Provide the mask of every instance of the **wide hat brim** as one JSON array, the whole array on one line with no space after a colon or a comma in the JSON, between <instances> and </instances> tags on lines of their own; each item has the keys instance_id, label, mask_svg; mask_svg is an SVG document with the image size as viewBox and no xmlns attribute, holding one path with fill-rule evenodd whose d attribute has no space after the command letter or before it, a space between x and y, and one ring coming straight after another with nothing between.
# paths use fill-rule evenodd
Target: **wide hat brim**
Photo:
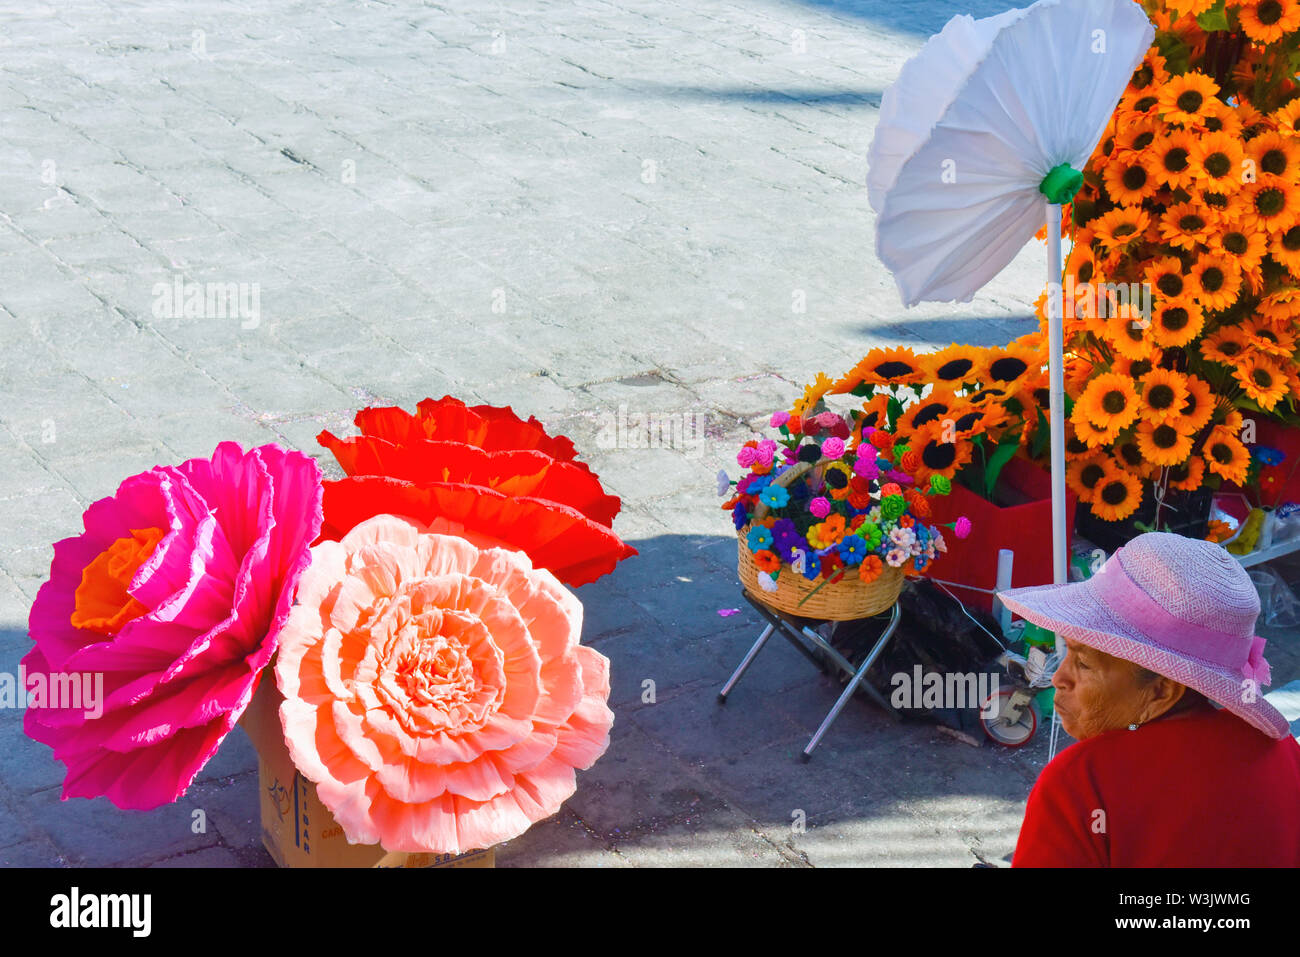
<instances>
[{"instance_id":1,"label":"wide hat brim","mask_svg":"<svg viewBox=\"0 0 1300 957\"><path fill-rule=\"evenodd\" d=\"M1262 689L1254 688L1253 700L1245 700L1242 674L1191 657L1161 645L1143 631L1139 623L1121 618L1097 593L1092 578L1083 582L1015 588L999 592L998 596L1007 608L1028 621L1099 651L1126 660L1192 688L1236 715L1272 738L1284 738L1290 734L1289 724L1281 713L1264 699Z\"/></svg>"}]
</instances>

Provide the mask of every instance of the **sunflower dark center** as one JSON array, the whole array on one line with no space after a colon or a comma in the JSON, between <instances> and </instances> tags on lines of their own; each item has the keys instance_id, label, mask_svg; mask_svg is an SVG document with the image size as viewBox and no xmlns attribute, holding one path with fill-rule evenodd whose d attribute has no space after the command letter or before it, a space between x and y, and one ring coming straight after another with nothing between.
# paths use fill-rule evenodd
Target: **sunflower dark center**
<instances>
[{"instance_id":1,"label":"sunflower dark center","mask_svg":"<svg viewBox=\"0 0 1300 957\"><path fill-rule=\"evenodd\" d=\"M1125 188L1131 190L1139 190L1146 184L1148 177L1146 169L1139 165L1127 167L1120 178Z\"/></svg>"},{"instance_id":2,"label":"sunflower dark center","mask_svg":"<svg viewBox=\"0 0 1300 957\"><path fill-rule=\"evenodd\" d=\"M1256 196L1254 205L1257 211L1264 215L1269 216L1278 215L1285 207L1285 194L1279 189L1270 187L1260 191Z\"/></svg>"},{"instance_id":3,"label":"sunflower dark center","mask_svg":"<svg viewBox=\"0 0 1300 957\"><path fill-rule=\"evenodd\" d=\"M1174 307L1163 311L1161 323L1168 330L1175 331L1183 329L1189 323L1189 315L1186 309L1182 307Z\"/></svg>"},{"instance_id":4,"label":"sunflower dark center","mask_svg":"<svg viewBox=\"0 0 1300 957\"><path fill-rule=\"evenodd\" d=\"M1207 192L1202 194L1202 201L1209 207L1222 210L1227 208L1228 198L1225 194L1213 192Z\"/></svg>"},{"instance_id":5,"label":"sunflower dark center","mask_svg":"<svg viewBox=\"0 0 1300 957\"><path fill-rule=\"evenodd\" d=\"M1151 387L1147 392L1147 402L1153 409L1166 409L1172 406L1176 394L1170 385L1160 383Z\"/></svg>"},{"instance_id":6,"label":"sunflower dark center","mask_svg":"<svg viewBox=\"0 0 1300 957\"><path fill-rule=\"evenodd\" d=\"M1154 69L1150 63L1145 63L1135 71L1130 84L1136 89L1144 89L1150 85L1154 78Z\"/></svg>"},{"instance_id":7,"label":"sunflower dark center","mask_svg":"<svg viewBox=\"0 0 1300 957\"><path fill-rule=\"evenodd\" d=\"M1211 454L1217 463L1222 464L1227 464L1232 462L1234 456L1231 449L1224 443L1215 443L1211 449Z\"/></svg>"},{"instance_id":8,"label":"sunflower dark center","mask_svg":"<svg viewBox=\"0 0 1300 957\"><path fill-rule=\"evenodd\" d=\"M1152 433L1152 438L1153 444L1162 449L1168 449L1172 448L1177 444L1178 438L1178 433L1172 426L1166 425L1160 425L1155 428Z\"/></svg>"},{"instance_id":9,"label":"sunflower dark center","mask_svg":"<svg viewBox=\"0 0 1300 957\"><path fill-rule=\"evenodd\" d=\"M920 409L914 417L913 422L914 427L918 427L936 419L941 415L949 410L947 405L940 402L934 402Z\"/></svg>"},{"instance_id":10,"label":"sunflower dark center","mask_svg":"<svg viewBox=\"0 0 1300 957\"><path fill-rule=\"evenodd\" d=\"M1222 355L1230 357L1234 356L1240 353L1242 349L1242 345L1234 340L1227 340L1218 345L1218 350Z\"/></svg>"},{"instance_id":11,"label":"sunflower dark center","mask_svg":"<svg viewBox=\"0 0 1300 957\"><path fill-rule=\"evenodd\" d=\"M1181 217L1178 221L1178 225L1181 230L1185 232L1196 232L1204 228L1205 222L1202 217L1195 214L1188 214Z\"/></svg>"},{"instance_id":12,"label":"sunflower dark center","mask_svg":"<svg viewBox=\"0 0 1300 957\"><path fill-rule=\"evenodd\" d=\"M1165 169L1171 172L1180 172L1186 169L1188 165L1188 151L1180 147L1176 147L1165 153L1163 162Z\"/></svg>"},{"instance_id":13,"label":"sunflower dark center","mask_svg":"<svg viewBox=\"0 0 1300 957\"><path fill-rule=\"evenodd\" d=\"M914 368L907 363L902 361L885 361L876 366L874 370L876 375L882 378L894 378L908 375L914 372Z\"/></svg>"},{"instance_id":14,"label":"sunflower dark center","mask_svg":"<svg viewBox=\"0 0 1300 957\"><path fill-rule=\"evenodd\" d=\"M848 482L847 476L840 469L830 469L825 473L824 480L826 485L834 489L841 489L847 486Z\"/></svg>"},{"instance_id":15,"label":"sunflower dark center","mask_svg":"<svg viewBox=\"0 0 1300 957\"><path fill-rule=\"evenodd\" d=\"M1263 171L1275 175L1282 175L1287 169L1287 155L1282 149L1272 149L1265 152L1261 158L1260 167Z\"/></svg>"},{"instance_id":16,"label":"sunflower dark center","mask_svg":"<svg viewBox=\"0 0 1300 957\"><path fill-rule=\"evenodd\" d=\"M1216 292L1223 287L1225 281L1225 277L1221 269L1215 266L1211 266L1202 271L1201 278L1201 282L1202 288L1209 292Z\"/></svg>"},{"instance_id":17,"label":"sunflower dark center","mask_svg":"<svg viewBox=\"0 0 1300 957\"><path fill-rule=\"evenodd\" d=\"M1087 444L1075 435L1067 439L1066 445L1067 451L1071 454L1076 456L1086 454L1088 450ZM1042 404L1047 404L1045 400Z\"/></svg>"},{"instance_id":18,"label":"sunflower dark center","mask_svg":"<svg viewBox=\"0 0 1300 957\"><path fill-rule=\"evenodd\" d=\"M993 379L999 381L1013 381L1021 376L1028 368L1027 362L1015 357L1006 357L995 360L990 367L990 372Z\"/></svg>"},{"instance_id":19,"label":"sunflower dark center","mask_svg":"<svg viewBox=\"0 0 1300 957\"><path fill-rule=\"evenodd\" d=\"M1140 466L1143 461L1143 456L1139 447L1134 442L1126 442L1120 446L1119 450L1122 458L1131 466Z\"/></svg>"},{"instance_id":20,"label":"sunflower dark center","mask_svg":"<svg viewBox=\"0 0 1300 957\"><path fill-rule=\"evenodd\" d=\"M1177 107L1182 111L1186 113L1196 113L1201 107L1204 101L1204 97L1202 93L1196 90L1186 90L1177 97L1176 102Z\"/></svg>"},{"instance_id":21,"label":"sunflower dark center","mask_svg":"<svg viewBox=\"0 0 1300 957\"><path fill-rule=\"evenodd\" d=\"M1256 9L1256 15L1259 21L1266 26L1270 26L1275 24L1281 19L1283 12L1282 5L1276 0L1263 0Z\"/></svg>"},{"instance_id":22,"label":"sunflower dark center","mask_svg":"<svg viewBox=\"0 0 1300 957\"><path fill-rule=\"evenodd\" d=\"M1256 385L1263 389L1268 389L1272 387L1274 380L1273 376L1267 370L1257 368L1252 373L1252 379Z\"/></svg>"},{"instance_id":23,"label":"sunflower dark center","mask_svg":"<svg viewBox=\"0 0 1300 957\"><path fill-rule=\"evenodd\" d=\"M970 372L974 364L970 358L960 358L948 361L937 369L937 374L940 379L947 381L952 381L960 379Z\"/></svg>"},{"instance_id":24,"label":"sunflower dark center","mask_svg":"<svg viewBox=\"0 0 1300 957\"><path fill-rule=\"evenodd\" d=\"M955 460L957 452L955 443L945 442L935 440L927 444L921 453L922 463L929 469L941 471L951 466Z\"/></svg>"},{"instance_id":25,"label":"sunflower dark center","mask_svg":"<svg viewBox=\"0 0 1300 957\"><path fill-rule=\"evenodd\" d=\"M1214 178L1219 178L1227 174L1231 168L1231 162L1227 155L1222 152L1215 152L1206 157L1203 165L1207 172Z\"/></svg>"},{"instance_id":26,"label":"sunflower dark center","mask_svg":"<svg viewBox=\"0 0 1300 957\"><path fill-rule=\"evenodd\" d=\"M1116 415L1122 413L1128 406L1128 399L1124 392L1117 390L1111 390L1104 395L1101 401L1102 408L1110 415Z\"/></svg>"},{"instance_id":27,"label":"sunflower dark center","mask_svg":"<svg viewBox=\"0 0 1300 957\"><path fill-rule=\"evenodd\" d=\"M1122 223L1113 230L1113 235L1118 238L1130 235L1136 232L1136 226L1131 223Z\"/></svg>"},{"instance_id":28,"label":"sunflower dark center","mask_svg":"<svg viewBox=\"0 0 1300 957\"><path fill-rule=\"evenodd\" d=\"M1080 283L1087 283L1091 280L1094 270L1094 264L1091 262L1085 262L1080 267L1077 273Z\"/></svg>"},{"instance_id":29,"label":"sunflower dark center","mask_svg":"<svg viewBox=\"0 0 1300 957\"><path fill-rule=\"evenodd\" d=\"M1117 506L1125 502L1129 497L1129 489L1123 482L1117 481L1113 481L1106 484L1102 489L1100 494L1103 501L1108 505L1113 506Z\"/></svg>"},{"instance_id":30,"label":"sunflower dark center","mask_svg":"<svg viewBox=\"0 0 1300 957\"><path fill-rule=\"evenodd\" d=\"M1282 237L1282 243L1283 247L1292 252L1300 250L1300 226L1295 226L1288 230Z\"/></svg>"},{"instance_id":31,"label":"sunflower dark center","mask_svg":"<svg viewBox=\"0 0 1300 957\"><path fill-rule=\"evenodd\" d=\"M1130 365L1130 375L1136 378L1140 378L1146 375L1153 368L1153 364L1150 359L1136 360Z\"/></svg>"},{"instance_id":32,"label":"sunflower dark center","mask_svg":"<svg viewBox=\"0 0 1300 957\"><path fill-rule=\"evenodd\" d=\"M983 412L975 411L966 414L958 418L955 422L955 430L958 432L963 432L975 426L983 417Z\"/></svg>"},{"instance_id":33,"label":"sunflower dark center","mask_svg":"<svg viewBox=\"0 0 1300 957\"><path fill-rule=\"evenodd\" d=\"M1222 243L1225 249L1235 255L1242 255L1246 253L1249 247L1248 240L1244 233L1234 231L1224 235L1222 239Z\"/></svg>"},{"instance_id":34,"label":"sunflower dark center","mask_svg":"<svg viewBox=\"0 0 1300 957\"><path fill-rule=\"evenodd\" d=\"M1091 489L1102 479L1105 474L1105 470L1097 463L1089 463L1080 471L1080 482L1087 488Z\"/></svg>"},{"instance_id":35,"label":"sunflower dark center","mask_svg":"<svg viewBox=\"0 0 1300 957\"><path fill-rule=\"evenodd\" d=\"M1153 140L1155 135L1153 131L1147 131L1138 135L1133 142L1133 149L1140 151L1149 146ZM1145 98L1144 100L1139 102L1146 102ZM1138 108L1140 110L1145 108Z\"/></svg>"},{"instance_id":36,"label":"sunflower dark center","mask_svg":"<svg viewBox=\"0 0 1300 957\"><path fill-rule=\"evenodd\" d=\"M1179 295L1183 292L1184 286L1184 281L1181 275L1174 273L1165 273L1159 277L1156 283L1157 289L1163 294L1171 298Z\"/></svg>"}]
</instances>

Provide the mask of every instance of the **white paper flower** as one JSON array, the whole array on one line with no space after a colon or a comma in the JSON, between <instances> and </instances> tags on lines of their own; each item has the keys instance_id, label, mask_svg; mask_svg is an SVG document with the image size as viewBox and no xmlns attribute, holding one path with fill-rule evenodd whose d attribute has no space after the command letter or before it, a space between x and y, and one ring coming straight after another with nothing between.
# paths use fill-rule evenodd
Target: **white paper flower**
<instances>
[{"instance_id":1,"label":"white paper flower","mask_svg":"<svg viewBox=\"0 0 1300 957\"><path fill-rule=\"evenodd\" d=\"M725 470L720 470L717 474L717 496L722 497L728 493L731 485L731 481Z\"/></svg>"}]
</instances>

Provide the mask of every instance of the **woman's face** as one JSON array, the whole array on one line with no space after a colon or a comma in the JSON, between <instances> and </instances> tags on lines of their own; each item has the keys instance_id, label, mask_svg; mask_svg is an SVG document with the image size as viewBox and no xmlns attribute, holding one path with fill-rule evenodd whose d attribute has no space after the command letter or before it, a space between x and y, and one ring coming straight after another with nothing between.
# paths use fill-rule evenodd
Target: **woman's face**
<instances>
[{"instance_id":1,"label":"woman's face","mask_svg":"<svg viewBox=\"0 0 1300 957\"><path fill-rule=\"evenodd\" d=\"M1150 702L1150 692L1139 685L1136 665L1075 642L1066 640L1067 654L1052 680L1055 690L1054 707L1066 732L1079 740L1144 721Z\"/></svg>"}]
</instances>

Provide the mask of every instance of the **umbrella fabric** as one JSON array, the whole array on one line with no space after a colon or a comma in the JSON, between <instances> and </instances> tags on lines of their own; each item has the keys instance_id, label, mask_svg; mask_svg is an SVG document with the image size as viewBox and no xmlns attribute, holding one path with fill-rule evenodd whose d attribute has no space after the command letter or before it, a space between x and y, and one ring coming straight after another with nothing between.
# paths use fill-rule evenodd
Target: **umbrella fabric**
<instances>
[{"instance_id":1,"label":"umbrella fabric","mask_svg":"<svg viewBox=\"0 0 1300 957\"><path fill-rule=\"evenodd\" d=\"M883 95L879 122L869 152L868 195L876 215L877 256L893 272L905 306L924 301L970 301L978 290L1006 266L1045 221L1042 179L1060 163L1082 168L1097 143L1131 75L1153 40L1155 30L1134 0L1040 0L1032 6L977 20L965 15L955 17L904 66L897 81Z\"/></svg>"}]
</instances>

